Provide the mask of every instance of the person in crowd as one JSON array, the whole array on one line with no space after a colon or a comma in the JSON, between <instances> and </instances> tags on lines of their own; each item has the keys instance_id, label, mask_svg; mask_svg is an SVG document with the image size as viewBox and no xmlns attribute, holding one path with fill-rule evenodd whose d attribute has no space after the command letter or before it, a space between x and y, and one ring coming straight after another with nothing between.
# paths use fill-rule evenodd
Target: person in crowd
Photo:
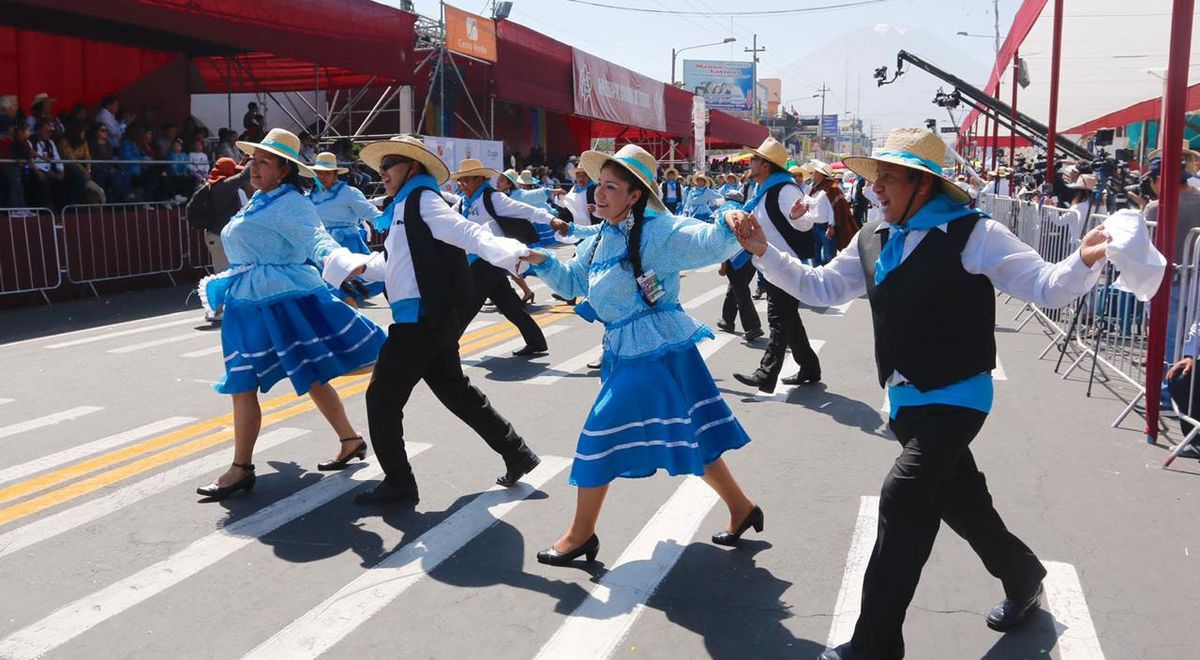
<instances>
[{"instance_id":1,"label":"person in crowd","mask_svg":"<svg viewBox=\"0 0 1200 660\"><path fill-rule=\"evenodd\" d=\"M227 270L230 265L221 241L221 232L239 211L246 206L255 191L249 169L244 168L232 159L223 158L217 160L205 183L194 192L186 207L186 217L190 224L204 231L206 245L209 252L214 272L218 273ZM205 312L205 320L214 323L221 322L224 309L218 306Z\"/></svg>"},{"instance_id":2,"label":"person in crowd","mask_svg":"<svg viewBox=\"0 0 1200 660\"><path fill-rule=\"evenodd\" d=\"M785 146L769 136L757 149L752 149L748 173L756 185L757 193L742 205L745 210L767 220L764 225L772 245L798 259L812 259L815 252L812 236L813 216L807 212L791 218L790 211L804 199L785 168L789 155ZM818 357L812 347L799 312L798 301L766 277L768 312L769 342L757 369L749 374L735 373L734 378L744 384L769 393L775 389L789 349L793 360L800 366L800 372L783 380L785 385L812 384L821 381L821 369Z\"/></svg>"},{"instance_id":3,"label":"person in crowd","mask_svg":"<svg viewBox=\"0 0 1200 660\"><path fill-rule=\"evenodd\" d=\"M1009 197L1011 191L1010 178L1012 171L1006 167L1002 166L993 171L987 173L992 177L988 184L983 191L990 194Z\"/></svg>"},{"instance_id":4,"label":"person in crowd","mask_svg":"<svg viewBox=\"0 0 1200 660\"><path fill-rule=\"evenodd\" d=\"M224 158L228 158L236 162L240 160L241 156L236 147L237 133L231 129L225 128L221 128L218 132L218 137L219 141L215 153L217 159Z\"/></svg>"},{"instance_id":5,"label":"person in crowd","mask_svg":"<svg viewBox=\"0 0 1200 660\"><path fill-rule=\"evenodd\" d=\"M38 120L34 125L34 132L30 140L33 156L33 167L31 173L31 200L35 205L59 208L65 203L66 187L66 175L64 166L61 162L61 157L53 138L53 125L45 120Z\"/></svg>"},{"instance_id":6,"label":"person in crowd","mask_svg":"<svg viewBox=\"0 0 1200 660\"><path fill-rule=\"evenodd\" d=\"M159 201L161 193L165 191L165 171L160 167L149 165L125 164L121 166L134 185L142 190L142 201ZM118 158L124 161L153 161L152 147L153 132L148 126L135 125L125 129Z\"/></svg>"},{"instance_id":7,"label":"person in crowd","mask_svg":"<svg viewBox=\"0 0 1200 660\"><path fill-rule=\"evenodd\" d=\"M156 160L172 160L171 155L174 151L173 143L177 139L181 138L180 134L179 128L170 122L165 122L161 126L154 140L154 156ZM189 146L191 141L185 142L181 139L181 143ZM182 149L180 152L187 153L186 149Z\"/></svg>"},{"instance_id":8,"label":"person in crowd","mask_svg":"<svg viewBox=\"0 0 1200 660\"><path fill-rule=\"evenodd\" d=\"M733 333L735 329L735 320L740 316L744 333L743 338L748 342L757 340L764 335L759 314L755 307L750 289L750 283L758 272L751 262L749 254L743 251L731 259L722 263L718 273L729 280L722 308L721 318L717 324L718 328L725 332ZM724 210L741 209L745 201L738 193L729 193L725 202L717 211L718 219Z\"/></svg>"},{"instance_id":9,"label":"person in crowd","mask_svg":"<svg viewBox=\"0 0 1200 660\"><path fill-rule=\"evenodd\" d=\"M559 198L560 202L567 211L570 217L568 221L580 227L592 226L599 223L599 219L594 217L596 183L587 171L575 164L573 168L573 187L567 194ZM507 179L502 175L496 178L498 183Z\"/></svg>"},{"instance_id":10,"label":"person in crowd","mask_svg":"<svg viewBox=\"0 0 1200 660\"><path fill-rule=\"evenodd\" d=\"M114 164L99 162L93 164L91 170L92 178L106 191L106 197L118 202L127 202L133 199L132 182L124 168ZM89 136L89 149L93 160L100 161L106 161L117 160L117 154L114 150L109 140L109 129L107 125L99 122L93 124Z\"/></svg>"},{"instance_id":11,"label":"person in crowd","mask_svg":"<svg viewBox=\"0 0 1200 660\"><path fill-rule=\"evenodd\" d=\"M16 125L25 123L18 118L19 106L16 95L2 95L0 99L0 159L18 159L14 151ZM21 163L0 163L0 204L7 207L20 208L25 206L25 191Z\"/></svg>"},{"instance_id":12,"label":"person in crowd","mask_svg":"<svg viewBox=\"0 0 1200 660\"><path fill-rule=\"evenodd\" d=\"M821 654L821 660L871 660L904 657L902 623L942 521L969 542L990 573L1002 582L1006 598L986 615L987 626L1002 632L1019 627L1038 606L1046 570L1031 550L1003 525L969 447L986 420L993 398L991 372L995 367L995 288L1046 307L1061 307L1091 289L1102 271L1107 239L1100 228L1090 231L1079 250L1057 264L1047 263L1000 224L967 207L971 199L940 170L947 146L938 135L922 128L893 129L877 157L845 157L847 168L871 181L881 200L885 220L865 225L851 245L826 266L811 268L772 245L756 217L736 212L727 216L743 244L771 282L811 305L836 305L867 294L873 315L878 381L888 392L890 426L903 448L882 488L875 545L863 581L861 609L851 641Z\"/></svg>"},{"instance_id":13,"label":"person in crowd","mask_svg":"<svg viewBox=\"0 0 1200 660\"><path fill-rule=\"evenodd\" d=\"M53 113L53 105L56 99L43 92L35 95L31 102L30 111L25 120L33 134L37 133L37 123L42 122L49 126L51 139L56 140L64 134L65 130L61 123Z\"/></svg>"},{"instance_id":14,"label":"person in crowd","mask_svg":"<svg viewBox=\"0 0 1200 660\"><path fill-rule=\"evenodd\" d=\"M247 106L247 111L243 117L243 123L244 137L251 139L256 139L263 134L265 126L265 120L264 116L261 112L257 102L249 102Z\"/></svg>"},{"instance_id":15,"label":"person in crowd","mask_svg":"<svg viewBox=\"0 0 1200 660\"><path fill-rule=\"evenodd\" d=\"M207 178L211 170L209 157L205 149L205 144L203 138L194 138L191 143L191 148L188 154L188 159L195 182L192 188L203 183Z\"/></svg>"},{"instance_id":16,"label":"person in crowd","mask_svg":"<svg viewBox=\"0 0 1200 660\"><path fill-rule=\"evenodd\" d=\"M576 170L578 166L578 156L572 155L568 157L563 169L564 179L567 181L576 181Z\"/></svg>"},{"instance_id":17,"label":"person in crowd","mask_svg":"<svg viewBox=\"0 0 1200 660\"><path fill-rule=\"evenodd\" d=\"M864 177L859 176L856 179L851 191L850 198L852 217L855 224L860 227L868 221L868 213L871 207L871 202L866 193L870 186ZM845 249L845 245L839 245L839 250Z\"/></svg>"},{"instance_id":18,"label":"person in crowd","mask_svg":"<svg viewBox=\"0 0 1200 660\"><path fill-rule=\"evenodd\" d=\"M83 103L75 103L62 122L65 130L69 132L71 129L81 127L86 131L91 123L90 115L87 106Z\"/></svg>"},{"instance_id":19,"label":"person in crowd","mask_svg":"<svg viewBox=\"0 0 1200 660\"><path fill-rule=\"evenodd\" d=\"M1190 327L1181 352L1182 357L1169 367L1165 376L1170 396L1183 414L1178 417L1182 436L1186 439L1195 427L1187 418L1195 419L1200 413L1200 388L1195 381L1195 359L1200 349L1200 322L1194 322ZM1177 458L1200 459L1200 447L1197 446L1196 437L1192 437L1176 454Z\"/></svg>"},{"instance_id":20,"label":"person in crowd","mask_svg":"<svg viewBox=\"0 0 1200 660\"><path fill-rule=\"evenodd\" d=\"M740 181L737 175L731 172L726 172L723 176L723 183L716 189L723 199L725 194L729 192L740 192Z\"/></svg>"},{"instance_id":21,"label":"person in crowd","mask_svg":"<svg viewBox=\"0 0 1200 660\"><path fill-rule=\"evenodd\" d=\"M521 242L493 235L486 227L473 223L451 209L438 190L450 178L447 166L415 136L398 136L365 145L359 154L368 167L380 173L390 203L376 222L377 230L388 231L384 251L369 256L346 253L334 258L339 271L385 283L393 320L365 395L372 445L386 476L372 491L357 494L355 501L362 504L417 503L420 493L404 446L403 411L415 386L423 379L441 402L472 429L504 460L506 471L495 482L509 488L541 462L509 422L499 414L462 372L458 343L463 326L457 315L470 292L470 275L466 258L467 251L509 272L530 252Z\"/></svg>"},{"instance_id":22,"label":"person in crowd","mask_svg":"<svg viewBox=\"0 0 1200 660\"><path fill-rule=\"evenodd\" d=\"M808 180L811 173L807 166L793 165L788 168L789 175L791 174L794 182L804 195L810 195L812 187Z\"/></svg>"},{"instance_id":23,"label":"person in crowd","mask_svg":"<svg viewBox=\"0 0 1200 660\"><path fill-rule=\"evenodd\" d=\"M168 170L166 178L167 188L174 204L185 204L197 185L190 159L190 154L184 150L183 140L177 138L170 144L170 151L167 158L172 164L168 166Z\"/></svg>"},{"instance_id":24,"label":"person in crowd","mask_svg":"<svg viewBox=\"0 0 1200 660\"><path fill-rule=\"evenodd\" d=\"M678 301L681 271L723 261L739 251L734 234L724 222L704 223L668 214L653 176L658 164L648 152L634 145L626 145L613 156L590 150L581 156L581 167L598 175L597 214L605 220L599 233L584 240L575 257L565 264L548 252L536 252L525 258L549 286L565 297L587 296L591 313L605 324L602 384L579 439L569 482L578 488L575 516L566 533L536 556L541 564L564 565L581 556L593 562L600 548L596 527L608 486L615 478L647 477L664 468L671 475L698 474L719 494L729 508L730 522L726 529L713 535L713 543L734 546L748 529L763 530L763 511L745 495L722 458L723 452L744 446L750 439L721 397L695 344L714 335L684 312Z\"/></svg>"},{"instance_id":25,"label":"person in crowd","mask_svg":"<svg viewBox=\"0 0 1200 660\"><path fill-rule=\"evenodd\" d=\"M107 129L107 138L110 148L116 151L123 137L123 128L115 115L120 111L120 103L116 96L106 96L100 102L100 106L96 116L96 121Z\"/></svg>"},{"instance_id":26,"label":"person in crowd","mask_svg":"<svg viewBox=\"0 0 1200 660\"><path fill-rule=\"evenodd\" d=\"M211 500L221 500L239 491L250 491L256 482L252 455L262 418L257 391L266 392L281 379L288 378L297 395L308 394L337 434L340 447L333 460L319 463L319 470L339 470L355 458L364 459L367 445L350 423L338 394L328 381L374 363L386 338L382 329L340 300L322 279L322 273L313 264L323 265L327 258L339 251L348 253L325 231L313 206L299 193L300 176L312 174L298 159L299 139L284 129L272 129L260 143L237 143L251 158L248 168L256 193L221 232L226 255L238 266L206 278L198 285L202 300L209 311L225 306L221 332L225 373L213 389L232 396L235 442L233 463L229 469L209 485L198 488L197 493Z\"/></svg>"},{"instance_id":27,"label":"person in crowd","mask_svg":"<svg viewBox=\"0 0 1200 660\"><path fill-rule=\"evenodd\" d=\"M837 250L835 236L836 219L831 195L840 194L834 172L827 162L814 159L808 162L808 167L811 172L812 183L810 192L800 199L790 211L791 216L805 216L811 221L814 246L814 260L818 266L831 261Z\"/></svg>"},{"instance_id":28,"label":"person in crowd","mask_svg":"<svg viewBox=\"0 0 1200 660\"><path fill-rule=\"evenodd\" d=\"M307 132L301 132L300 137L302 144L302 148L300 152L301 158L307 162L312 162L316 160L318 149L317 139Z\"/></svg>"},{"instance_id":29,"label":"person in crowd","mask_svg":"<svg viewBox=\"0 0 1200 660\"><path fill-rule=\"evenodd\" d=\"M348 173L349 169L341 166L332 152L323 152L317 155L309 169L314 173L317 184L309 195L309 199L316 209L326 229L338 243L353 253L368 255L372 253L367 241L369 235L364 223L373 224L382 211L367 200L361 191L340 180L339 176ZM360 286L352 287L349 298L357 305L361 305L366 299L383 293L384 288L382 283L367 284L360 281Z\"/></svg>"},{"instance_id":30,"label":"person in crowd","mask_svg":"<svg viewBox=\"0 0 1200 660\"><path fill-rule=\"evenodd\" d=\"M66 134L59 140L58 147L64 163L68 203L81 204L104 204L107 198L106 191L92 179L92 164L86 161L92 160L86 125L72 121Z\"/></svg>"},{"instance_id":31,"label":"person in crowd","mask_svg":"<svg viewBox=\"0 0 1200 660\"><path fill-rule=\"evenodd\" d=\"M455 209L472 222L485 226L492 234L516 239L528 245L537 244L546 231L540 231L535 225L543 225L551 231L567 234L568 224L542 208L519 202L496 190L489 181L502 176L500 172L484 166L478 159L464 159L449 177L457 182L464 195ZM472 255L468 257L474 287L471 299L460 311L459 320L465 328L477 315L485 300L490 299L498 311L521 332L525 346L512 352L515 357L527 357L545 354L548 350L546 339L540 327L532 318L510 285L505 271Z\"/></svg>"},{"instance_id":32,"label":"person in crowd","mask_svg":"<svg viewBox=\"0 0 1200 660\"><path fill-rule=\"evenodd\" d=\"M713 221L713 213L724 201L724 195L711 187L712 181L708 176L702 173L697 173L692 178L692 187L688 192L682 208L682 215L709 222Z\"/></svg>"},{"instance_id":33,"label":"person in crowd","mask_svg":"<svg viewBox=\"0 0 1200 660\"><path fill-rule=\"evenodd\" d=\"M679 179L679 173L676 168L670 167L665 172L665 180L661 182L660 190L663 201L669 211L674 215L679 214L683 203L683 186Z\"/></svg>"}]
</instances>

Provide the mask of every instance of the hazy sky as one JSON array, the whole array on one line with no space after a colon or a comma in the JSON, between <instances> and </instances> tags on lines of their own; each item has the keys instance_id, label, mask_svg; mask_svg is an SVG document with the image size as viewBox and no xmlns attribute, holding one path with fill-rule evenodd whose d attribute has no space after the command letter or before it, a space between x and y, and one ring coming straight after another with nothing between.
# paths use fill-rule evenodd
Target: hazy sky
<instances>
[{"instance_id":1,"label":"hazy sky","mask_svg":"<svg viewBox=\"0 0 1200 660\"><path fill-rule=\"evenodd\" d=\"M561 0L516 0L510 19L569 44L659 80L670 81L671 49L720 41L729 36L738 38L734 43L690 50L678 58L750 60L743 48L750 48L753 34L758 33L758 46L768 49L760 55L759 78L782 78L784 102L803 114L817 114L821 100L811 98L823 82L831 88L826 97L826 114L861 113L866 123L876 123L880 130L913 122L919 117L945 117L945 112L929 103L939 83L920 71L901 80L911 88L923 77L920 87L903 94L896 91L901 85L876 89L870 75L875 65L893 66L898 47L917 52L965 79L983 85L994 60L994 39L956 36L958 31L991 36L994 32L993 0L886 0L861 6L779 16L684 16L622 11ZM758 0L731 2L712 0L596 0L605 4L651 9L711 12L786 9L835 5L855 0ZM1001 41L1010 25L1021 0L999 0ZM455 5L468 11L486 14L491 3L480 0L459 0ZM418 13L436 18L439 4L433 0L415 0Z\"/></svg>"}]
</instances>

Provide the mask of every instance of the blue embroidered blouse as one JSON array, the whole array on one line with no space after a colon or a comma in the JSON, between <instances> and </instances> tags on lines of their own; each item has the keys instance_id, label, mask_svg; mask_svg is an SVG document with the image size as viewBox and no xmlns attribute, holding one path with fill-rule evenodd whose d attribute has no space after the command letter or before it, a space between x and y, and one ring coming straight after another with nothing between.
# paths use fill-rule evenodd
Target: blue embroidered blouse
<instances>
[{"instance_id":1,"label":"blue embroidered blouse","mask_svg":"<svg viewBox=\"0 0 1200 660\"><path fill-rule=\"evenodd\" d=\"M315 208L326 228L357 227L363 219L372 221L381 214L381 211L368 201L361 191L341 181L330 188L322 191L314 191L308 196Z\"/></svg>"},{"instance_id":2,"label":"blue embroidered blouse","mask_svg":"<svg viewBox=\"0 0 1200 660\"><path fill-rule=\"evenodd\" d=\"M567 298L586 297L605 327L604 345L606 356L624 359L655 357L690 346L703 338L713 338L712 332L685 312L679 302L680 272L724 261L738 252L740 247L735 235L723 221L711 224L689 218L663 214L645 220L641 243L644 272L655 271L666 294L652 307L646 304L636 283L628 256L629 220L617 226L605 221L596 234L589 236L578 245L576 256L564 264L548 252L546 262L532 266L532 270L560 295Z\"/></svg>"}]
</instances>

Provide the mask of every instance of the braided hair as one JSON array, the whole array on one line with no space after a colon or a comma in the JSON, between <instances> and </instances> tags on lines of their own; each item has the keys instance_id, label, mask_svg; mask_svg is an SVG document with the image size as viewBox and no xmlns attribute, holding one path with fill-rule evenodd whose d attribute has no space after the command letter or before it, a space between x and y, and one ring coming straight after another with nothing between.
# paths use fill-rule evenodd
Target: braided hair
<instances>
[{"instance_id":1,"label":"braided hair","mask_svg":"<svg viewBox=\"0 0 1200 660\"><path fill-rule=\"evenodd\" d=\"M649 189L640 179L627 169L608 160L600 170L610 170L633 190L639 190L642 194L631 210L634 221L628 239L628 259L632 267L635 283L644 275L640 246L643 229L646 219L646 210L651 197ZM643 299L652 308L656 303L649 300L639 285L638 289ZM595 253L599 240L593 243L592 254L589 260L589 266Z\"/></svg>"}]
</instances>

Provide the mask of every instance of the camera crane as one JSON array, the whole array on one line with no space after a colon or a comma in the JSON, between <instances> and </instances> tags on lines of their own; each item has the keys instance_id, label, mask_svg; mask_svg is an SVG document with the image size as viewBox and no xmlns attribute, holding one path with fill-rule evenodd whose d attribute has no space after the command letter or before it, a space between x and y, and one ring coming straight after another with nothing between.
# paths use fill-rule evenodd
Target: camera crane
<instances>
[{"instance_id":1,"label":"camera crane","mask_svg":"<svg viewBox=\"0 0 1200 660\"><path fill-rule=\"evenodd\" d=\"M894 83L905 71L904 67L906 62L933 75L954 87L954 92L948 95L940 91L934 102L940 106L950 108L962 103L988 116L1011 132L1043 147L1047 146L1049 127L1024 114L1017 111L1015 127L1012 120L1014 114L1011 107L954 75L911 53L901 50L897 56L895 73L888 80L888 67L884 66L876 69L873 76L879 86ZM1090 161L1094 156L1085 148L1060 134L1054 140L1058 152L1079 159Z\"/></svg>"}]
</instances>

